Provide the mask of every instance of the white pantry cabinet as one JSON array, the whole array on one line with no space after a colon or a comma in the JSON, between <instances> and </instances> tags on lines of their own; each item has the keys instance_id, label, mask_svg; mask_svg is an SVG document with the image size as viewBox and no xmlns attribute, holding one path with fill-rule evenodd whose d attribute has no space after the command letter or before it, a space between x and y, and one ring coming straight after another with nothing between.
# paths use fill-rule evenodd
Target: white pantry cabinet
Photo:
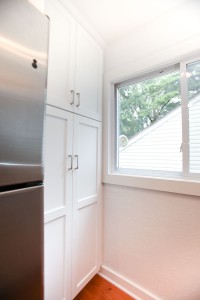
<instances>
[{"instance_id":1,"label":"white pantry cabinet","mask_svg":"<svg viewBox=\"0 0 200 300\"><path fill-rule=\"evenodd\" d=\"M63 6L54 0L48 0L45 6L45 10L50 19L50 33L49 56L48 84L47 97L48 104L80 114L96 120L101 120L102 90L102 49L86 31L68 14Z\"/></svg>"},{"instance_id":2,"label":"white pantry cabinet","mask_svg":"<svg viewBox=\"0 0 200 300\"><path fill-rule=\"evenodd\" d=\"M101 132L101 123L97 121L68 112L51 106L47 106L45 164L45 276L45 300L72 300L75 296L83 287L98 271L100 267L100 229L101 217L100 184Z\"/></svg>"}]
</instances>

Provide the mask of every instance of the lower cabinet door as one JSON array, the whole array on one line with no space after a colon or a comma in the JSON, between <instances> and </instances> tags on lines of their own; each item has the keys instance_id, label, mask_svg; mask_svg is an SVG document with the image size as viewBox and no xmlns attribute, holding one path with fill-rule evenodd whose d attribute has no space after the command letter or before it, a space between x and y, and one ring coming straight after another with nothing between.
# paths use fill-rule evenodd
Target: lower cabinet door
<instances>
[{"instance_id":1,"label":"lower cabinet door","mask_svg":"<svg viewBox=\"0 0 200 300\"><path fill-rule=\"evenodd\" d=\"M45 173L44 188L45 230L44 240L45 254L45 300L72 300L71 291L71 225L72 203L72 150L73 128L73 114L57 108L49 106L47 106L45 141Z\"/></svg>"},{"instance_id":2,"label":"lower cabinet door","mask_svg":"<svg viewBox=\"0 0 200 300\"><path fill-rule=\"evenodd\" d=\"M74 116L74 143L73 147L74 157L73 180L73 218L72 265L72 284L73 298L79 292L98 271L100 266L100 251L100 198L100 171L101 143L100 139L101 127L100 122L79 116Z\"/></svg>"},{"instance_id":3,"label":"lower cabinet door","mask_svg":"<svg viewBox=\"0 0 200 300\"><path fill-rule=\"evenodd\" d=\"M66 299L65 296L66 291L65 286L65 217L62 217L51 221L45 224L45 231L44 229L45 237L45 300L61 300Z\"/></svg>"}]
</instances>

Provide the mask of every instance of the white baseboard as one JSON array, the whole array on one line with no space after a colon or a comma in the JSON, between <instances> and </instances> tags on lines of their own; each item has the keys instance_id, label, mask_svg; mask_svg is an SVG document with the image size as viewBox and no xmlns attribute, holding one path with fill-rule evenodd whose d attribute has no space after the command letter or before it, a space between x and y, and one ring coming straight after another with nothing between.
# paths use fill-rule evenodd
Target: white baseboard
<instances>
[{"instance_id":1,"label":"white baseboard","mask_svg":"<svg viewBox=\"0 0 200 300\"><path fill-rule=\"evenodd\" d=\"M137 284L129 280L123 276L109 268L104 265L102 265L100 270L98 274L119 288L132 297L136 299L134 300L161 300L163 299L159 298L153 294Z\"/></svg>"}]
</instances>

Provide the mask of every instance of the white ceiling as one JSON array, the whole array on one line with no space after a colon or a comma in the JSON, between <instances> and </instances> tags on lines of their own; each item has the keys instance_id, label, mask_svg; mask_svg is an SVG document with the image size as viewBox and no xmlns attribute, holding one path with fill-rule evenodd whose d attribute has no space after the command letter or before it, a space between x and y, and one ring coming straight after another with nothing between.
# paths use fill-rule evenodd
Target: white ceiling
<instances>
[{"instance_id":1,"label":"white ceiling","mask_svg":"<svg viewBox=\"0 0 200 300\"><path fill-rule=\"evenodd\" d=\"M174 7L185 0L69 0L70 3L92 24L94 28L100 35L107 44L134 29L145 24L150 21Z\"/></svg>"}]
</instances>

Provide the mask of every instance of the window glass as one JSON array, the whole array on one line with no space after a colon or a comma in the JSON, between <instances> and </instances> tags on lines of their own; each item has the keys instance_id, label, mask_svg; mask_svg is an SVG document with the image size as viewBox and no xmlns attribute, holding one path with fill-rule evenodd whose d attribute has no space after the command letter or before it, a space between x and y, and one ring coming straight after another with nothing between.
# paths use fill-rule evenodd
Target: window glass
<instances>
[{"instance_id":1,"label":"window glass","mask_svg":"<svg viewBox=\"0 0 200 300\"><path fill-rule=\"evenodd\" d=\"M182 171L182 146L181 111L180 80L180 71L175 71L170 73L160 72L158 76L132 83L124 86L120 86L116 88L117 107L117 147L116 164L118 168L133 169L172 171Z\"/></svg>"},{"instance_id":2,"label":"window glass","mask_svg":"<svg viewBox=\"0 0 200 300\"><path fill-rule=\"evenodd\" d=\"M199 61L186 65L187 84L188 90L188 100L189 120L189 164L190 172L193 173L200 173L200 61Z\"/></svg>"}]
</instances>

